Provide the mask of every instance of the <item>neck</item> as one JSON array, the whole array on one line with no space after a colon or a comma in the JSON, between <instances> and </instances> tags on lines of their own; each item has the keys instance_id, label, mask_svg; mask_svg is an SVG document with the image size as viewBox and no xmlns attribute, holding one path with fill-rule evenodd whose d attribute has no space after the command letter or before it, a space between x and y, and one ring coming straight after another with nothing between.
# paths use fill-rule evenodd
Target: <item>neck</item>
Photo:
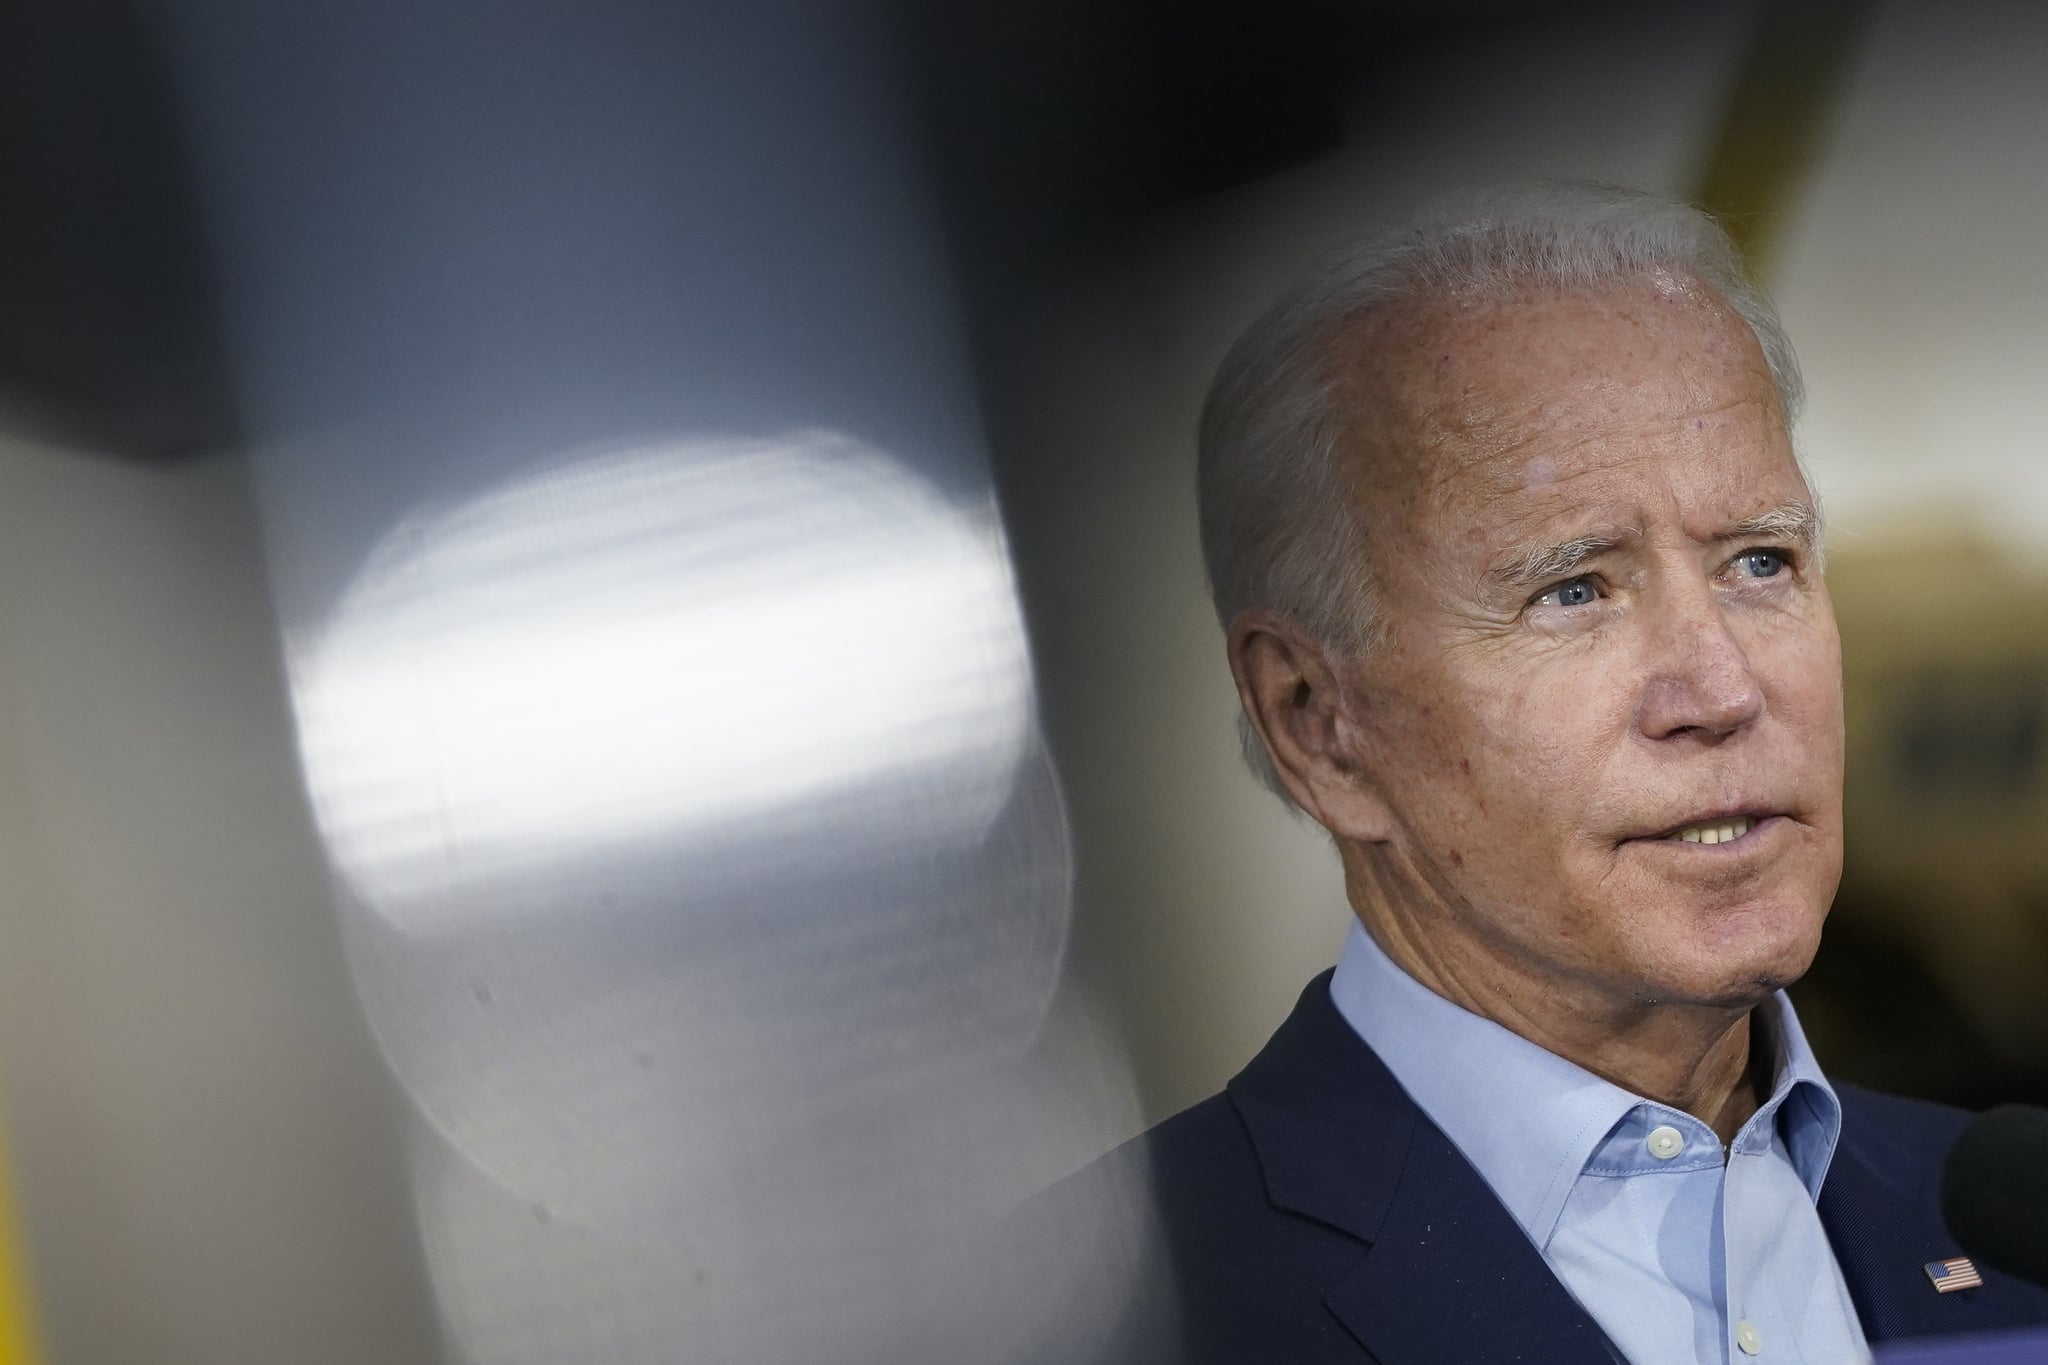
<instances>
[{"instance_id":1,"label":"neck","mask_svg":"<svg viewBox=\"0 0 2048 1365\"><path fill-rule=\"evenodd\" d=\"M1627 1091L1698 1117L1726 1144L1756 1110L1770 1082L1751 1065L1769 1050L1760 1044L1752 1050L1751 1006L1643 1001L1603 991L1595 982L1544 978L1506 955L1418 931L1413 921L1353 895L1353 903L1365 927L1389 958L1426 988Z\"/></svg>"}]
</instances>

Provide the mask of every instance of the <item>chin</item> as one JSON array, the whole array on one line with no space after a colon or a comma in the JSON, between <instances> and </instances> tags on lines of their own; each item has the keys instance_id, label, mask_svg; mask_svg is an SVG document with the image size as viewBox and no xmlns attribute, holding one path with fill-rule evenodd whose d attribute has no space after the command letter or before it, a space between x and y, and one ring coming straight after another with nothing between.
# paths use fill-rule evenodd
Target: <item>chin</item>
<instances>
[{"instance_id":1,"label":"chin","mask_svg":"<svg viewBox=\"0 0 2048 1365\"><path fill-rule=\"evenodd\" d=\"M1808 971L1818 951L1826 905L1796 894L1749 905L1734 913L1715 916L1706 925L1698 925L1683 948L1665 959L1664 985L1672 997L1723 1008L1747 1008L1794 984Z\"/></svg>"},{"instance_id":2,"label":"chin","mask_svg":"<svg viewBox=\"0 0 2048 1365\"><path fill-rule=\"evenodd\" d=\"M1797 982L1809 969L1819 947L1818 923L1811 926L1791 926L1788 932L1765 941L1716 945L1690 975L1694 989L1683 993L1701 1002L1729 1008L1749 1008Z\"/></svg>"}]
</instances>

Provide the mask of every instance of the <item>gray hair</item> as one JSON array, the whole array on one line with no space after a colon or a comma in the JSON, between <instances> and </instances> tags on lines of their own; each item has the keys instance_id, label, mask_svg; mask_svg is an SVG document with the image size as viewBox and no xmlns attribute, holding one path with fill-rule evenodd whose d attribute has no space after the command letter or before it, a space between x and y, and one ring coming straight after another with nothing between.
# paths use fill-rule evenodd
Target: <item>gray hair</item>
<instances>
[{"instance_id":1,"label":"gray hair","mask_svg":"<svg viewBox=\"0 0 2048 1365\"><path fill-rule=\"evenodd\" d=\"M1230 347L1210 387L1199 426L1197 495L1203 553L1215 611L1225 628L1241 613L1260 607L1283 612L1327 647L1355 656L1377 644L1382 617L1344 475L1346 416L1335 403L1332 344L1371 311L1396 302L1474 295L1499 297L1533 285L1588 290L1668 273L1690 278L1714 291L1754 333L1774 381L1789 430L1802 404L1803 386L1790 342L1770 300L1745 274L1737 248L1710 216L1689 204L1618 186L1556 181L1468 195L1441 203L1408 222L1377 232L1325 259L1278 300ZM1268 787L1287 800L1262 744L1240 716L1245 759Z\"/></svg>"}]
</instances>

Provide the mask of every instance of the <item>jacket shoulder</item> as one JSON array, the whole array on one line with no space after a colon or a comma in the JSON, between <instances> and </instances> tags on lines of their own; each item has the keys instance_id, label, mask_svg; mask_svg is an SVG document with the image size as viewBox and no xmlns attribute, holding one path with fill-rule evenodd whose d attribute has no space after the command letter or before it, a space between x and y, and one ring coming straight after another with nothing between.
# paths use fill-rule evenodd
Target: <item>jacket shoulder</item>
<instances>
[{"instance_id":1,"label":"jacket shoulder","mask_svg":"<svg viewBox=\"0 0 2048 1365\"><path fill-rule=\"evenodd\" d=\"M2048 1291L1981 1266L1983 1287L1948 1295L1936 1294L1922 1267L1963 1253L1948 1231L1941 1212L1940 1184L1947 1155L1974 1114L1951 1106L1837 1083L1834 1087L1842 1106L1842 1136L1821 1191L1820 1213L1870 1340L1979 1331L2048 1322Z\"/></svg>"},{"instance_id":2,"label":"jacket shoulder","mask_svg":"<svg viewBox=\"0 0 2048 1365\"><path fill-rule=\"evenodd\" d=\"M1860 1128L1882 1143L1888 1154L1904 1159L1942 1160L1963 1128L1976 1116L1971 1112L1942 1103L1872 1090L1853 1084L1835 1083L1834 1088L1843 1108L1845 1132Z\"/></svg>"},{"instance_id":3,"label":"jacket shoulder","mask_svg":"<svg viewBox=\"0 0 2048 1365\"><path fill-rule=\"evenodd\" d=\"M1272 1358L1276 1348L1295 1361L1365 1359L1323 1306L1322 1289L1364 1253L1356 1239L1272 1204L1254 1143L1232 1098L1223 1092L1176 1114L1031 1198L1012 1216L1005 1232L1010 1258L1039 1302L1027 1352L1009 1358L1070 1365L1076 1362L1236 1362Z\"/></svg>"},{"instance_id":4,"label":"jacket shoulder","mask_svg":"<svg viewBox=\"0 0 2048 1365\"><path fill-rule=\"evenodd\" d=\"M1205 1100L1122 1144L1029 1198L1003 1221L995 1259L1008 1315L1005 1347L995 1357L1013 1365L1115 1365L1137 1362L1165 1365L1183 1360L1183 1288L1175 1268L1175 1211L1198 1186L1204 1199L1230 1199L1247 1177L1248 1149L1228 1101L1220 1095Z\"/></svg>"}]
</instances>

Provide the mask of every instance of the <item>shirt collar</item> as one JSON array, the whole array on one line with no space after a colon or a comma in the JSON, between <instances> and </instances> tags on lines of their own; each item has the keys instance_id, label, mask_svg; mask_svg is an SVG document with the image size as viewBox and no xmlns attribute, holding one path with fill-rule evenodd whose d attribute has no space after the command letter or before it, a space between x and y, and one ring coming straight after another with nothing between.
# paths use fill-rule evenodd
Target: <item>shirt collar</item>
<instances>
[{"instance_id":1,"label":"shirt collar","mask_svg":"<svg viewBox=\"0 0 2048 1365\"><path fill-rule=\"evenodd\" d=\"M1355 1032L1376 1052L1410 1096L1465 1155L1538 1248L1545 1247L1575 1183L1610 1133L1637 1109L1636 1120L1674 1114L1433 993L1392 962L1358 923L1353 925L1331 982L1331 1000ZM1772 1095L1734 1140L1742 1151L1771 1144L1774 1132L1783 1135L1788 1155L1810 1195L1816 1198L1839 1135L1840 1106L1809 1048L1789 999L1781 991L1763 1006L1777 1060Z\"/></svg>"}]
</instances>

